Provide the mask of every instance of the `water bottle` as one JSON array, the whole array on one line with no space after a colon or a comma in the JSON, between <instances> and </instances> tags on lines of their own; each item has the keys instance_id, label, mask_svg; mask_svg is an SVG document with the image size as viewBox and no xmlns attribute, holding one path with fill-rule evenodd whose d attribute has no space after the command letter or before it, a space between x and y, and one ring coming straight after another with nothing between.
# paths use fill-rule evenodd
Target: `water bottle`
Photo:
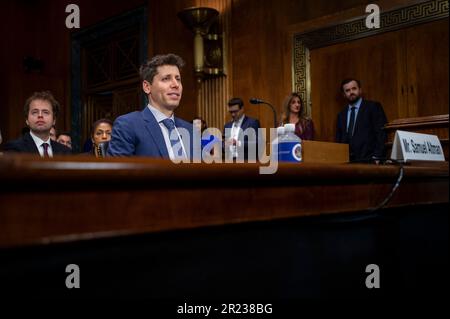
<instances>
[{"instance_id":1,"label":"water bottle","mask_svg":"<svg viewBox=\"0 0 450 319\"><path fill-rule=\"evenodd\" d=\"M295 124L284 124L284 135L281 136L278 141L278 160L282 162L292 162L297 163L302 162L302 147L301 140L295 133Z\"/></svg>"},{"instance_id":2,"label":"water bottle","mask_svg":"<svg viewBox=\"0 0 450 319\"><path fill-rule=\"evenodd\" d=\"M279 126L281 127L277 127L277 137L273 140L272 145L272 150L271 152L272 160L278 160L278 148L275 148L279 143L280 138L285 134L285 130L283 126Z\"/></svg>"}]
</instances>

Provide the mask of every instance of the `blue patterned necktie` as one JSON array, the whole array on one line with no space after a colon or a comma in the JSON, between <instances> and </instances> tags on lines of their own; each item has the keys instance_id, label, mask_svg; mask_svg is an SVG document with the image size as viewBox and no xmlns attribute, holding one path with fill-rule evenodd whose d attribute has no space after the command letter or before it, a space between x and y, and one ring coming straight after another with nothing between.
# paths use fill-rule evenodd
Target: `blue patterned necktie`
<instances>
[{"instance_id":1,"label":"blue patterned necktie","mask_svg":"<svg viewBox=\"0 0 450 319\"><path fill-rule=\"evenodd\" d=\"M185 158L184 154L179 136L175 129L175 124L173 120L169 118L162 120L162 123L166 126L167 130L168 128L169 138L175 158ZM178 145L176 149L175 145ZM172 134L173 130L175 133Z\"/></svg>"}]
</instances>

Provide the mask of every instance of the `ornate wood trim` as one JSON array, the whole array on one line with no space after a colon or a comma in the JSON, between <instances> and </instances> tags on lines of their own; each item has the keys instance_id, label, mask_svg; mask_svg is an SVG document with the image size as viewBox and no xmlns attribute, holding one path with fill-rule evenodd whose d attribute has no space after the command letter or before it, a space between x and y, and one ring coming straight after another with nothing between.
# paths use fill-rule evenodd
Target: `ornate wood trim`
<instances>
[{"instance_id":1,"label":"ornate wood trim","mask_svg":"<svg viewBox=\"0 0 450 319\"><path fill-rule=\"evenodd\" d=\"M449 114L445 114L443 115L437 115L422 117L407 118L397 119L392 121L385 126L386 128L397 127L400 125L430 125L443 124L448 126L449 122Z\"/></svg>"},{"instance_id":2,"label":"ornate wood trim","mask_svg":"<svg viewBox=\"0 0 450 319\"><path fill-rule=\"evenodd\" d=\"M380 13L380 28L376 29L370 29L365 26L365 22L366 16L361 16L335 25L327 26L323 28L303 33L294 34L293 41L293 90L300 93L307 107L307 114L311 114L311 92L309 51L312 49L375 35L404 28L409 26L421 24L449 17L449 4L448 0L433 0Z\"/></svg>"},{"instance_id":3,"label":"ornate wood trim","mask_svg":"<svg viewBox=\"0 0 450 319\"><path fill-rule=\"evenodd\" d=\"M144 61L147 57L148 39L148 33L147 20L148 22L147 8L143 6L115 17L110 18L104 21L90 27L84 28L79 31L72 34L71 43L71 121L73 145L75 151L79 151L81 146L82 124L82 113L83 107L81 101L82 92L81 83L81 53L82 47L112 33L117 32L135 26L139 29L139 40L140 44L139 60ZM142 105L146 105L144 99Z\"/></svg>"}]
</instances>

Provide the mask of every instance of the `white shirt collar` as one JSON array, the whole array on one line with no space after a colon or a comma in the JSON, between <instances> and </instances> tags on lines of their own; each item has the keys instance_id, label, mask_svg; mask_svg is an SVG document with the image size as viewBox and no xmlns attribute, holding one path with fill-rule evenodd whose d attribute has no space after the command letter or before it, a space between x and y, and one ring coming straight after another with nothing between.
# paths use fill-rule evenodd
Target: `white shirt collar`
<instances>
[{"instance_id":1,"label":"white shirt collar","mask_svg":"<svg viewBox=\"0 0 450 319\"><path fill-rule=\"evenodd\" d=\"M243 114L238 120L233 122L233 124L237 127L241 127L243 121L245 116L245 114Z\"/></svg>"},{"instance_id":2,"label":"white shirt collar","mask_svg":"<svg viewBox=\"0 0 450 319\"><path fill-rule=\"evenodd\" d=\"M42 144L47 143L48 145L47 151L50 157L53 157L53 153L51 141L50 137L46 140L45 141L40 138L37 136L31 131L30 130L30 135L32 138L36 146L41 157L45 156L44 155L44 150L42 146Z\"/></svg>"},{"instance_id":3,"label":"white shirt collar","mask_svg":"<svg viewBox=\"0 0 450 319\"><path fill-rule=\"evenodd\" d=\"M51 140L49 136L47 140L42 140L41 138L37 136L30 130L30 132L29 132L33 140L38 147L45 143L49 144L51 147Z\"/></svg>"},{"instance_id":4,"label":"white shirt collar","mask_svg":"<svg viewBox=\"0 0 450 319\"><path fill-rule=\"evenodd\" d=\"M356 111L358 111L362 102L362 97L360 97L353 105L349 104L348 107L349 112L353 106L354 107L356 108Z\"/></svg>"},{"instance_id":5,"label":"white shirt collar","mask_svg":"<svg viewBox=\"0 0 450 319\"><path fill-rule=\"evenodd\" d=\"M161 129L166 146L167 150L168 150L169 158L173 159L175 158L171 144L167 128L162 121L169 118L173 120L175 124L175 118L173 113L171 117L168 117L163 113L154 107L152 105L148 104L148 108L152 113L159 125ZM186 153L187 155L186 150L184 145L182 142L182 146L184 154L187 158ZM175 130L180 138L180 142L182 139L175 125Z\"/></svg>"},{"instance_id":6,"label":"white shirt collar","mask_svg":"<svg viewBox=\"0 0 450 319\"><path fill-rule=\"evenodd\" d=\"M175 118L173 113L171 117L168 117L163 113L151 105L149 103L148 106L149 109L152 113L158 123L162 123L160 122L168 118L172 119L175 123Z\"/></svg>"}]
</instances>

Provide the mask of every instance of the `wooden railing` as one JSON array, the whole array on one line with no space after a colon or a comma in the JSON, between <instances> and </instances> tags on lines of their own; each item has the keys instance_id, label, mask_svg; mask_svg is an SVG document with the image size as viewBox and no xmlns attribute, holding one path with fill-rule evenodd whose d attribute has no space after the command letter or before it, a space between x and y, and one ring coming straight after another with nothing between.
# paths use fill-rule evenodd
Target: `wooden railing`
<instances>
[{"instance_id":1,"label":"wooden railing","mask_svg":"<svg viewBox=\"0 0 450 319\"><path fill-rule=\"evenodd\" d=\"M388 137L387 147L389 156L391 152L392 146L396 131L399 130L407 131L425 134L437 135L441 142L444 152L445 159L448 161L449 157L449 114L438 115L422 117L398 119L388 123L385 127Z\"/></svg>"}]
</instances>

